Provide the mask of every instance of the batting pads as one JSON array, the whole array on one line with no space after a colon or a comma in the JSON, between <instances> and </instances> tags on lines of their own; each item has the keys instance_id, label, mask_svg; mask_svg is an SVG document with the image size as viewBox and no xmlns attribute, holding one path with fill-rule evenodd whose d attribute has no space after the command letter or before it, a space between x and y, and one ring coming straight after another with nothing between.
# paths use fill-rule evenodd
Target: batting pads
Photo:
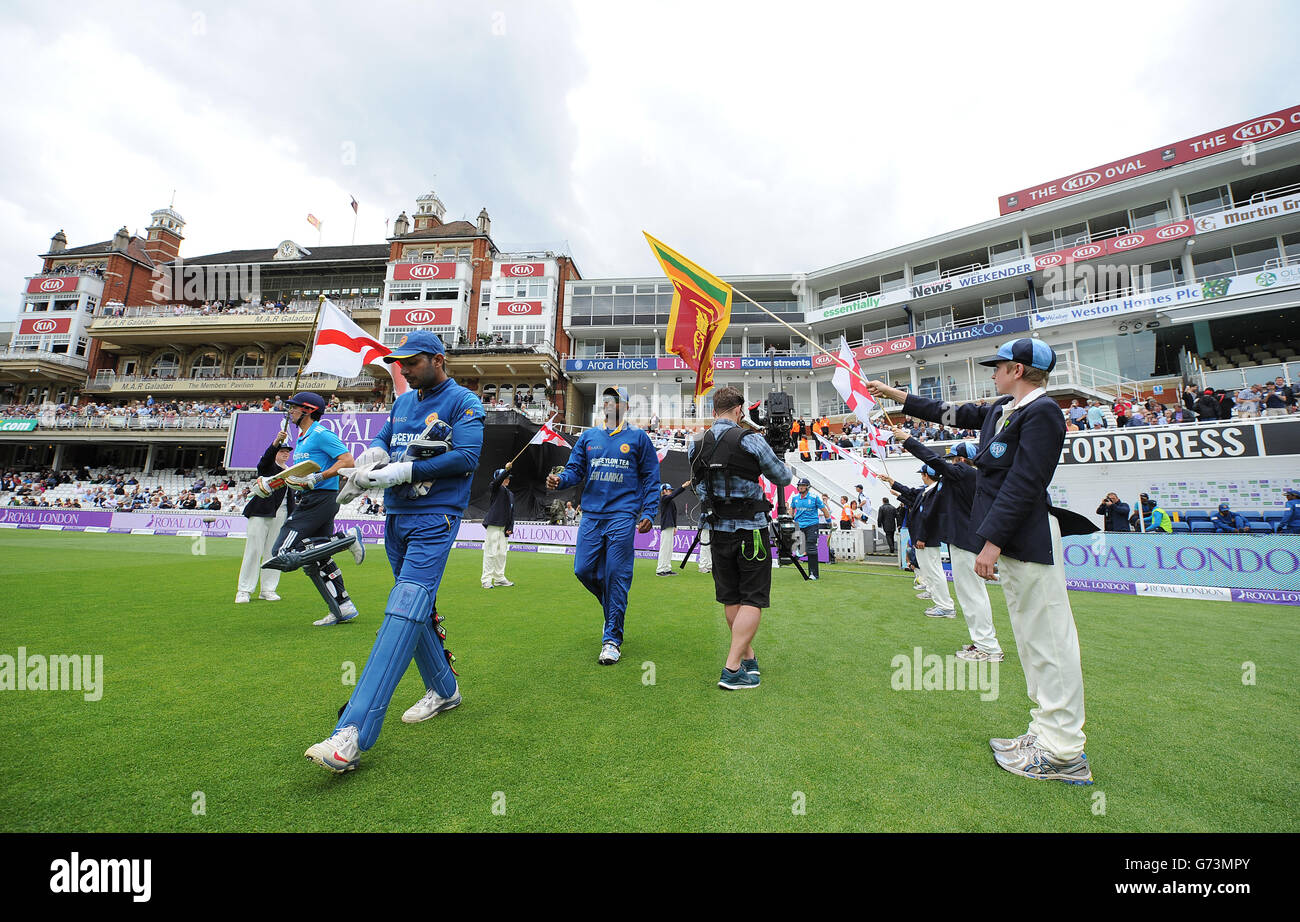
<instances>
[{"instance_id":1,"label":"batting pads","mask_svg":"<svg viewBox=\"0 0 1300 922\"><path fill-rule=\"evenodd\" d=\"M336 730L350 725L359 728L359 749L364 751L372 747L379 734L385 714L397 685L414 656L427 688L433 688L440 696L449 697L455 693L456 682L431 621L433 598L424 586L410 581L398 581L389 595L384 617L371 652L353 693L341 716Z\"/></svg>"}]
</instances>

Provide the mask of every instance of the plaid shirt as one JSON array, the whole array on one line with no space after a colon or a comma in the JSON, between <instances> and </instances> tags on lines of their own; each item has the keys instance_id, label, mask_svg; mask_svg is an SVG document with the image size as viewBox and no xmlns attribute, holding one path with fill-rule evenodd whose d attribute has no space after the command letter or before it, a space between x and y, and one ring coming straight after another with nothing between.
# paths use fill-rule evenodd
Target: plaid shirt
<instances>
[{"instance_id":1,"label":"plaid shirt","mask_svg":"<svg viewBox=\"0 0 1300 922\"><path fill-rule=\"evenodd\" d=\"M751 432L741 439L740 446L757 458L762 473L776 486L787 486L794 479L789 469L775 454L762 436ZM716 499L751 499L761 501L765 499L760 483L742 480L725 473L709 473L711 492ZM770 519L764 513L751 518L733 519L719 518L711 526L717 530L730 532L766 527ZM728 419L716 419L710 430L719 439L729 428L736 427L736 423ZM703 440L690 442L689 454L692 459L699 450ZM695 491L702 501L706 495L705 484L695 484Z\"/></svg>"}]
</instances>

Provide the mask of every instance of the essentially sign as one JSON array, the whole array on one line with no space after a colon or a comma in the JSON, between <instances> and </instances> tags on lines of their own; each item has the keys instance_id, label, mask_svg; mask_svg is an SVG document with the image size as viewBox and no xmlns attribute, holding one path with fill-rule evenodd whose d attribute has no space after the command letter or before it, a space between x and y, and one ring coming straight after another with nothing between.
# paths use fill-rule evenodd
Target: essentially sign
<instances>
[{"instance_id":1,"label":"essentially sign","mask_svg":"<svg viewBox=\"0 0 1300 922\"><path fill-rule=\"evenodd\" d=\"M543 312L543 302L539 300L518 300L516 301L504 301L497 303L497 316L515 317L520 316L540 316Z\"/></svg>"},{"instance_id":2,"label":"essentially sign","mask_svg":"<svg viewBox=\"0 0 1300 922\"><path fill-rule=\"evenodd\" d=\"M20 321L18 335L37 335L59 333L66 333L70 331L72 318L68 316L61 317L39 317L25 318Z\"/></svg>"},{"instance_id":3,"label":"essentially sign","mask_svg":"<svg viewBox=\"0 0 1300 922\"><path fill-rule=\"evenodd\" d=\"M1196 230L1202 233L1253 222L1283 215L1300 213L1300 192L1255 203L1248 204L1224 211L1206 215L1194 219Z\"/></svg>"},{"instance_id":4,"label":"essentially sign","mask_svg":"<svg viewBox=\"0 0 1300 922\"><path fill-rule=\"evenodd\" d=\"M4 419L0 424L0 432L23 432L34 431L37 427L38 421L35 419Z\"/></svg>"},{"instance_id":5,"label":"essentially sign","mask_svg":"<svg viewBox=\"0 0 1300 922\"><path fill-rule=\"evenodd\" d=\"M417 281L448 280L456 278L457 262L415 262L413 263L395 263L393 269L393 281Z\"/></svg>"},{"instance_id":6,"label":"essentially sign","mask_svg":"<svg viewBox=\"0 0 1300 922\"><path fill-rule=\"evenodd\" d=\"M80 280L80 276L62 276L60 277L43 277L31 279L27 288L27 293L32 294L76 291Z\"/></svg>"},{"instance_id":7,"label":"essentially sign","mask_svg":"<svg viewBox=\"0 0 1300 922\"><path fill-rule=\"evenodd\" d=\"M1009 337L1014 334L1028 331L1030 327L1030 318L1026 316L1004 319L975 325L916 334L916 351L962 342L992 337Z\"/></svg>"},{"instance_id":8,"label":"essentially sign","mask_svg":"<svg viewBox=\"0 0 1300 922\"><path fill-rule=\"evenodd\" d=\"M1125 253L1132 250L1194 235L1196 231L1192 221L1188 219L1118 237L1108 238L1041 255L1034 259L1034 268L1045 269L1071 262L1092 259Z\"/></svg>"},{"instance_id":9,"label":"essentially sign","mask_svg":"<svg viewBox=\"0 0 1300 922\"><path fill-rule=\"evenodd\" d=\"M284 413L249 411L237 411L232 418L226 444L225 465L229 470L254 470L260 458L285 423ZM382 412L358 412L354 413L326 413L319 423L339 437L355 457L368 448L372 439L376 437L390 415ZM289 425L289 444L295 444L298 436L297 426Z\"/></svg>"},{"instance_id":10,"label":"essentially sign","mask_svg":"<svg viewBox=\"0 0 1300 922\"><path fill-rule=\"evenodd\" d=\"M1265 140L1300 130L1300 106L1295 106L1268 115L1184 140L1012 193L999 197L999 211L1002 215L1039 204L1064 198L1171 166L1196 160L1249 143Z\"/></svg>"},{"instance_id":11,"label":"essentially sign","mask_svg":"<svg viewBox=\"0 0 1300 922\"><path fill-rule=\"evenodd\" d=\"M412 308L404 309L394 308L390 309L387 322L387 327L422 327L449 326L452 322L454 308L449 307L445 308Z\"/></svg>"},{"instance_id":12,"label":"essentially sign","mask_svg":"<svg viewBox=\"0 0 1300 922\"><path fill-rule=\"evenodd\" d=\"M501 263L500 268L500 278L542 278L545 274L545 263Z\"/></svg>"}]
</instances>

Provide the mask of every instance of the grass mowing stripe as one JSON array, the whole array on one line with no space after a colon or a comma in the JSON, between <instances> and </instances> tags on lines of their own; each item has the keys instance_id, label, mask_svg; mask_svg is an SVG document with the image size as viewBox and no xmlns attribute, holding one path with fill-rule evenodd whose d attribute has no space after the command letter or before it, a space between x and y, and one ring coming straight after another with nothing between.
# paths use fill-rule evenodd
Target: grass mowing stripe
<instances>
[{"instance_id":1,"label":"grass mowing stripe","mask_svg":"<svg viewBox=\"0 0 1300 922\"><path fill-rule=\"evenodd\" d=\"M995 701L967 691L894 691L893 657L952 652L968 640L962 621L928 619L905 577L861 580L851 565L826 566L813 585L789 571L774 573L773 603L757 638L764 683L758 690L728 693L715 688L728 637L709 579L691 568L671 579L653 576L653 561L638 561L631 594L623 663L597 667L601 621L597 606L571 575L571 559L516 552L508 562L514 588L479 588L480 552L453 551L439 599L462 676L463 706L420 725L402 725L399 714L424 692L415 669L403 676L380 738L354 774L335 778L304 760L302 750L332 732L348 663L363 666L393 581L382 553L343 570L362 617L347 626L312 628L324 606L303 573L285 574L279 603L232 604L242 542L209 540L198 555L190 538L0 532L4 561L0 654L96 654L104 656L104 697L89 703L78 692L1 691L0 744L17 757L0 764L0 830L433 830L1296 830L1297 769L1278 744L1297 723L1297 620L1287 607L1072 594L1083 650L1093 788L1028 781L996 769L986 740L1024 732L1029 704L1001 593L990 594L1004 649ZM1241 684L1245 662L1256 664L1257 685ZM205 794L206 816L190 812L195 791ZM796 791L806 800L806 815L792 812ZM496 793L504 795L505 815L492 812ZM1094 814L1098 792L1106 795L1106 814Z\"/></svg>"}]
</instances>

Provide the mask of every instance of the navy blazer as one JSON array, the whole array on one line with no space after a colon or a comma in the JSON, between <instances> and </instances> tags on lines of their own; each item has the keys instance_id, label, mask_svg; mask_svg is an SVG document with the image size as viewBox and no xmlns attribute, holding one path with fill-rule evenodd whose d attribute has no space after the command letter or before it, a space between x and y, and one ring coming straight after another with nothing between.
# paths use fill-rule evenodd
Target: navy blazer
<instances>
[{"instance_id":1,"label":"navy blazer","mask_svg":"<svg viewBox=\"0 0 1300 922\"><path fill-rule=\"evenodd\" d=\"M933 516L934 528L932 533L940 535L946 543L977 554L983 549L984 540L977 535L971 525L971 510L974 498L977 474L975 469L966 465L948 461L924 444L909 437L903 444L904 448L919 459L940 472L943 488L927 517Z\"/></svg>"},{"instance_id":2,"label":"navy blazer","mask_svg":"<svg viewBox=\"0 0 1300 922\"><path fill-rule=\"evenodd\" d=\"M1049 565L1054 564L1048 514L1057 515L1062 535L1097 532L1097 526L1083 517L1051 506L1047 488L1056 472L1067 428L1059 404L1045 395L1016 410L1003 428L999 408L1012 403L1012 396L1004 396L991 405L964 404L956 405L908 394L902 411L908 415L980 431L979 451L974 461L978 470L970 519L975 536L1000 548L1002 554L1021 561Z\"/></svg>"},{"instance_id":3,"label":"navy blazer","mask_svg":"<svg viewBox=\"0 0 1300 922\"><path fill-rule=\"evenodd\" d=\"M937 544L940 539L937 533L932 533L927 529L927 525L933 526L929 513L929 508L933 508L934 492L922 504L922 497L928 487L909 487L895 482L893 489L899 492L899 499L904 511L901 527L907 528L911 543L923 542L928 545L932 542Z\"/></svg>"}]
</instances>

